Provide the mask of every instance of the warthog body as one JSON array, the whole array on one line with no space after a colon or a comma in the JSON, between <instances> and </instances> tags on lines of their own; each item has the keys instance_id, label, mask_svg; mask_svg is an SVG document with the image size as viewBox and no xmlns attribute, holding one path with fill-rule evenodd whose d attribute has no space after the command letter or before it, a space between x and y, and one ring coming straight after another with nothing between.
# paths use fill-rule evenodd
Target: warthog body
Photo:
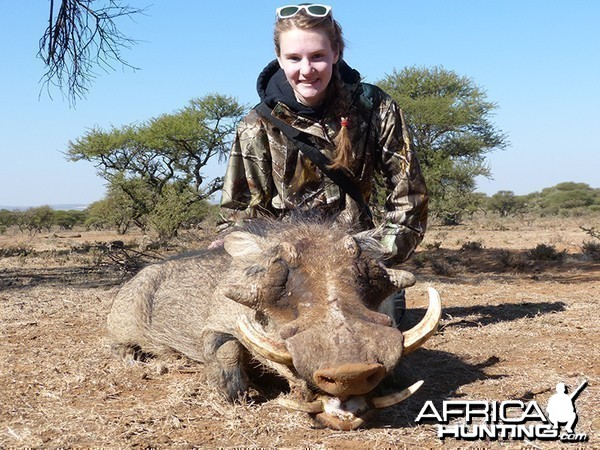
<instances>
[{"instance_id":1,"label":"warthog body","mask_svg":"<svg viewBox=\"0 0 600 450\"><path fill-rule=\"evenodd\" d=\"M315 414L326 425L342 429L352 429L361 425L367 413L373 409L397 403L418 389L419 383L388 397L376 397L378 384L398 366L401 356L415 349L434 332L440 317L439 296L431 289L430 308L422 322L404 335L392 325L391 318L376 311L381 302L398 288L415 283L407 272L387 270L381 263L382 253L373 238L348 235L342 228L332 223L300 221L296 223L267 222L255 224L252 231L236 231L225 237L224 248L204 252L194 256L180 257L147 267L123 287L117 295L108 319L108 332L115 346L122 354L179 352L206 365L208 372L228 398L233 399L248 389L247 367L255 360L289 381L294 400L284 399L279 402L285 406Z\"/></svg>"}]
</instances>

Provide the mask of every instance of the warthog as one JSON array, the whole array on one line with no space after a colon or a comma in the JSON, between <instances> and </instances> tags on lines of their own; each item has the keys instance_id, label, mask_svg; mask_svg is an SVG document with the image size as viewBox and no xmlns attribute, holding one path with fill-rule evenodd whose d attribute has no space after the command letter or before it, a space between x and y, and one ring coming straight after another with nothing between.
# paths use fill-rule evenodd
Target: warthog
<instances>
[{"instance_id":1,"label":"warthog","mask_svg":"<svg viewBox=\"0 0 600 450\"><path fill-rule=\"evenodd\" d=\"M422 380L399 392L383 396L378 390L381 381L397 367L402 356L412 352L435 332L441 315L441 303L436 291L430 288L429 309L419 324L403 333L393 326L391 318L377 311L381 302L397 289L414 284L414 277L409 272L387 269L381 262L383 252L373 237L364 233L351 236L341 227L329 222L302 220L295 222L256 222L248 231L233 231L225 237L223 248L177 258L149 266L122 287L115 300L108 318L108 331L116 349L124 356L132 356L141 352L160 354L176 351L205 364L207 372L226 396L233 400L249 388L248 368L257 362L289 381L291 394L280 398L281 405L315 415L324 425L347 431L361 426L371 411L398 403L409 396L421 386Z\"/></svg>"}]
</instances>

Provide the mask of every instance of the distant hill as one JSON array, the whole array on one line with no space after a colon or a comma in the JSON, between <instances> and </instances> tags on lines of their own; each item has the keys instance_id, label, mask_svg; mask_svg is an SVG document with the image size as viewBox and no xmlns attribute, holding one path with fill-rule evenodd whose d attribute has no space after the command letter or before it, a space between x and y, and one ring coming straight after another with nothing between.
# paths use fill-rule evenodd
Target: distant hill
<instances>
[{"instance_id":1,"label":"distant hill","mask_svg":"<svg viewBox=\"0 0 600 450\"><path fill-rule=\"evenodd\" d=\"M84 204L59 204L57 205L47 205L51 208L55 210L78 210L80 211L85 209L90 205ZM22 211L29 209L37 206L10 206L0 205L0 209ZM42 205L37 205L40 206Z\"/></svg>"}]
</instances>

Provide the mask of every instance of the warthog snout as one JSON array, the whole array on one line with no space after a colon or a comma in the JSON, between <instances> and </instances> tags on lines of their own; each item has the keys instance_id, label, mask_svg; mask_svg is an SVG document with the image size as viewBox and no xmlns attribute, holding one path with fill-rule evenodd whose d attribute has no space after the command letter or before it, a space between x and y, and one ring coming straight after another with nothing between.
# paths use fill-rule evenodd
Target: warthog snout
<instances>
[{"instance_id":1,"label":"warthog snout","mask_svg":"<svg viewBox=\"0 0 600 450\"><path fill-rule=\"evenodd\" d=\"M379 364L359 364L358 363L341 365L336 367L320 369L314 372L313 379L316 385L325 392L338 397L344 397L352 395L360 395L365 394L373 390L386 375L386 371L383 365Z\"/></svg>"}]
</instances>

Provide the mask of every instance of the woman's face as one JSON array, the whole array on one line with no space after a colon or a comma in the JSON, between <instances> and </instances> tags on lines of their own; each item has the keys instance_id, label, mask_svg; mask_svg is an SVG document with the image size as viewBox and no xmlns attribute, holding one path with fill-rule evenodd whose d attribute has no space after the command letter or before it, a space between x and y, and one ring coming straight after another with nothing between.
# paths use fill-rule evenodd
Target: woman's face
<instances>
[{"instance_id":1,"label":"woman's face","mask_svg":"<svg viewBox=\"0 0 600 450\"><path fill-rule=\"evenodd\" d=\"M278 58L279 63L299 102L311 107L319 106L325 97L327 88L332 77L333 64L337 63L339 56L339 52L332 49L331 43L325 32L317 29L313 30L303 30L295 28L284 32L280 36L280 54Z\"/></svg>"}]
</instances>

